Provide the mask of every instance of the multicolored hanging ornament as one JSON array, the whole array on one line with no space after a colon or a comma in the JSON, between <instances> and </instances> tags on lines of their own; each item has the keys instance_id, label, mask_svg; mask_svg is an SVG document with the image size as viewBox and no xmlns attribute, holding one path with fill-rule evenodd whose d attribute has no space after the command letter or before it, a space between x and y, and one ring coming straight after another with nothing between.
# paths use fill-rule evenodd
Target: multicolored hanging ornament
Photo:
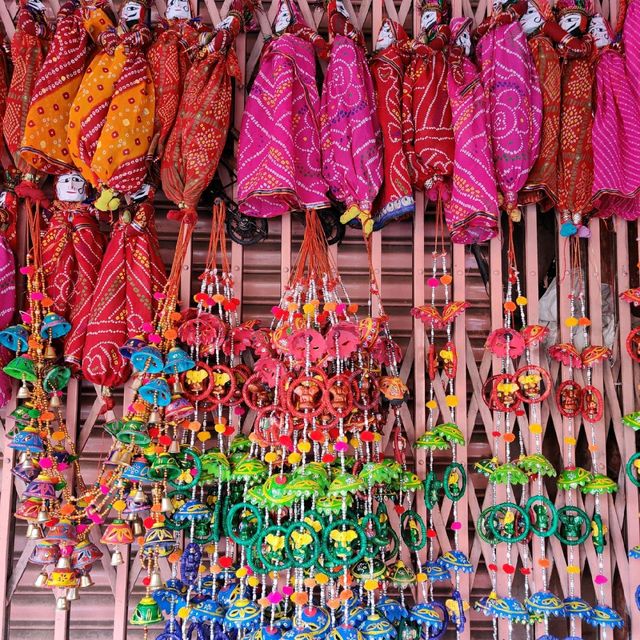
<instances>
[{"instance_id":1,"label":"multicolored hanging ornament","mask_svg":"<svg viewBox=\"0 0 640 640\"><path fill-rule=\"evenodd\" d=\"M306 25L294 0L281 0L274 26L275 34L266 44L261 57L259 70L246 103L241 129L238 152L238 191L239 209L243 214L256 217L272 217L295 211L326 208L330 206L327 194L329 187L322 174L322 161L320 147L320 100L315 78L316 52L323 59L328 58L328 46L324 39Z\"/></svg>"},{"instance_id":2,"label":"multicolored hanging ornament","mask_svg":"<svg viewBox=\"0 0 640 640\"><path fill-rule=\"evenodd\" d=\"M346 210L339 220L344 224L355 221L361 225L367 235L373 230L372 207L383 180L382 138L377 116L374 83L366 60L363 36L352 22L342 0L331 0L327 8L330 34L333 39L329 64L326 72L321 99L320 124L323 170L323 174L335 199L345 205Z\"/></svg>"}]
</instances>

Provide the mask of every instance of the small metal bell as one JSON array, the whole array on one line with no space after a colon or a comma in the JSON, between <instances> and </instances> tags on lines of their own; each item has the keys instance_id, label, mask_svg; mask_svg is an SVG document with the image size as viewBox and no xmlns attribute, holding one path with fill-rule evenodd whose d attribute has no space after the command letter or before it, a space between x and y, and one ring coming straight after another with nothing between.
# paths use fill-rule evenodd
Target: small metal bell
<instances>
[{"instance_id":1,"label":"small metal bell","mask_svg":"<svg viewBox=\"0 0 640 640\"><path fill-rule=\"evenodd\" d=\"M175 454L180 453L180 445L178 441L174 440L173 439L169 447L168 452L171 454Z\"/></svg>"},{"instance_id":2,"label":"small metal bell","mask_svg":"<svg viewBox=\"0 0 640 640\"><path fill-rule=\"evenodd\" d=\"M23 381L23 382L19 389L18 388L17 397L19 399L30 399L31 397L31 393L25 381Z\"/></svg>"},{"instance_id":3,"label":"small metal bell","mask_svg":"<svg viewBox=\"0 0 640 640\"><path fill-rule=\"evenodd\" d=\"M70 588L67 590L66 597L67 601L73 601L78 599L79 597L77 588L73 587L74 588Z\"/></svg>"},{"instance_id":4,"label":"small metal bell","mask_svg":"<svg viewBox=\"0 0 640 640\"><path fill-rule=\"evenodd\" d=\"M59 610L63 611L68 610L69 606L69 603L66 597L58 597L56 600L56 609Z\"/></svg>"},{"instance_id":5,"label":"small metal bell","mask_svg":"<svg viewBox=\"0 0 640 640\"><path fill-rule=\"evenodd\" d=\"M164 513L169 514L173 512L174 508L171 499L167 496L163 496L161 500L161 512Z\"/></svg>"},{"instance_id":6,"label":"small metal bell","mask_svg":"<svg viewBox=\"0 0 640 640\"><path fill-rule=\"evenodd\" d=\"M69 557L65 556L61 556L58 560L56 566L56 568L63 569L69 569L71 566Z\"/></svg>"},{"instance_id":7,"label":"small metal bell","mask_svg":"<svg viewBox=\"0 0 640 640\"><path fill-rule=\"evenodd\" d=\"M23 471L28 471L33 469L34 467L33 462L30 456L26 453L20 456L20 462L22 466Z\"/></svg>"},{"instance_id":8,"label":"small metal bell","mask_svg":"<svg viewBox=\"0 0 640 640\"><path fill-rule=\"evenodd\" d=\"M162 588L163 584L162 577L158 571L153 571L150 577L150 581L149 585L152 592L153 591Z\"/></svg>"},{"instance_id":9,"label":"small metal bell","mask_svg":"<svg viewBox=\"0 0 640 640\"><path fill-rule=\"evenodd\" d=\"M118 566L122 564L123 564L123 558L121 553L117 548L113 553L111 557L111 561L110 562L111 566Z\"/></svg>"},{"instance_id":10,"label":"small metal bell","mask_svg":"<svg viewBox=\"0 0 640 640\"><path fill-rule=\"evenodd\" d=\"M49 343L46 347L44 357L49 360L54 360L58 357L57 356L56 352L53 346Z\"/></svg>"},{"instance_id":11,"label":"small metal bell","mask_svg":"<svg viewBox=\"0 0 640 640\"><path fill-rule=\"evenodd\" d=\"M150 414L148 419L148 423L151 424L159 424L161 421L161 417L158 411L157 410L153 410Z\"/></svg>"},{"instance_id":12,"label":"small metal bell","mask_svg":"<svg viewBox=\"0 0 640 640\"><path fill-rule=\"evenodd\" d=\"M45 588L47 585L48 576L46 572L42 571L43 572L39 573L34 583L35 587L40 588Z\"/></svg>"},{"instance_id":13,"label":"small metal bell","mask_svg":"<svg viewBox=\"0 0 640 640\"><path fill-rule=\"evenodd\" d=\"M141 488L138 488L134 494L133 498L132 499L134 503L138 504L142 504L146 502L146 496L144 492Z\"/></svg>"},{"instance_id":14,"label":"small metal bell","mask_svg":"<svg viewBox=\"0 0 640 640\"><path fill-rule=\"evenodd\" d=\"M140 376L135 376L132 380L131 385L131 389L135 391L137 391L142 385L142 377Z\"/></svg>"},{"instance_id":15,"label":"small metal bell","mask_svg":"<svg viewBox=\"0 0 640 640\"><path fill-rule=\"evenodd\" d=\"M90 587L94 585L94 583L90 575L86 574L83 574L80 578L79 587L82 588L86 588Z\"/></svg>"},{"instance_id":16,"label":"small metal bell","mask_svg":"<svg viewBox=\"0 0 640 640\"><path fill-rule=\"evenodd\" d=\"M179 379L177 378L176 378L172 386L172 395L181 395L184 393L184 389Z\"/></svg>"},{"instance_id":17,"label":"small metal bell","mask_svg":"<svg viewBox=\"0 0 640 640\"><path fill-rule=\"evenodd\" d=\"M46 523L49 519L49 515L46 509L47 508L41 508L38 513L37 520L38 523L42 524Z\"/></svg>"},{"instance_id":18,"label":"small metal bell","mask_svg":"<svg viewBox=\"0 0 640 640\"><path fill-rule=\"evenodd\" d=\"M139 518L136 517L136 519L132 521L132 530L134 537L138 537L143 535L144 534L144 530Z\"/></svg>"},{"instance_id":19,"label":"small metal bell","mask_svg":"<svg viewBox=\"0 0 640 640\"><path fill-rule=\"evenodd\" d=\"M53 408L57 408L61 406L60 398L57 394L53 394L55 395L52 395L49 401L49 406Z\"/></svg>"},{"instance_id":20,"label":"small metal bell","mask_svg":"<svg viewBox=\"0 0 640 640\"><path fill-rule=\"evenodd\" d=\"M39 526L29 522L26 535L27 539L33 540L37 540L41 538L41 532Z\"/></svg>"}]
</instances>

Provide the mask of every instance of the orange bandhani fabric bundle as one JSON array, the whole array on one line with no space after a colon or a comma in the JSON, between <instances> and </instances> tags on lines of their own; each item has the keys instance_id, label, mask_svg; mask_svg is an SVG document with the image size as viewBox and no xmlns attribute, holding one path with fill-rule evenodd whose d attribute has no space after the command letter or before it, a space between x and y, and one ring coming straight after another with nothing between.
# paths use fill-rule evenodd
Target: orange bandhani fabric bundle
<instances>
[{"instance_id":1,"label":"orange bandhani fabric bundle","mask_svg":"<svg viewBox=\"0 0 640 640\"><path fill-rule=\"evenodd\" d=\"M128 195L140 189L146 173L146 158L153 134L155 97L151 74L144 52L151 40L151 31L141 22L129 28L122 22L118 29L109 29L100 34L97 41L102 50L89 65L85 73L71 110L68 128L68 144L72 159L87 181L95 187L105 187Z\"/></svg>"},{"instance_id":2,"label":"orange bandhani fabric bundle","mask_svg":"<svg viewBox=\"0 0 640 640\"><path fill-rule=\"evenodd\" d=\"M57 17L56 30L48 53L37 78L27 117L20 153L23 160L31 166L43 172L56 175L75 169L67 144L67 126L71 107L80 85L91 50L89 31L99 30L103 31L113 24L101 9L92 10L89 25L85 25L80 1L70 0L61 7Z\"/></svg>"},{"instance_id":3,"label":"orange bandhani fabric bundle","mask_svg":"<svg viewBox=\"0 0 640 640\"><path fill-rule=\"evenodd\" d=\"M28 171L29 167L20 157L20 153L30 101L33 94L37 78L44 61L51 35L51 31L44 17L44 10L40 11L30 8L24 1L19 11L17 27L11 43L11 50L13 66L13 74L6 101L6 107L3 120L3 134L13 165L23 172Z\"/></svg>"},{"instance_id":4,"label":"orange bandhani fabric bundle","mask_svg":"<svg viewBox=\"0 0 640 640\"><path fill-rule=\"evenodd\" d=\"M151 149L154 158L162 158L167 139L175 123L187 73L191 65L190 50L197 46L199 34L197 23L191 20L163 20L155 29L155 39L148 51L147 57L150 67L154 85L156 103L154 125L154 133Z\"/></svg>"},{"instance_id":5,"label":"orange bandhani fabric bundle","mask_svg":"<svg viewBox=\"0 0 640 640\"><path fill-rule=\"evenodd\" d=\"M179 211L169 212L172 219L195 219L198 200L215 173L226 139L231 118L232 88L231 78L240 79L241 73L233 44L244 23L243 13L235 9L214 29L212 41L202 49L199 55L200 59L194 63L187 75L184 91L175 125L168 141L162 160L161 173L164 192L178 207Z\"/></svg>"}]
</instances>

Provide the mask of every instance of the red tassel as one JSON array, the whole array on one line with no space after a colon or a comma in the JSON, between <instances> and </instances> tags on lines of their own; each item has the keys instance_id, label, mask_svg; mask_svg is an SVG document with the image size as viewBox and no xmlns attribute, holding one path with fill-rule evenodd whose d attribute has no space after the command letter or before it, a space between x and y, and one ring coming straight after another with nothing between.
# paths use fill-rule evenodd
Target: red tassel
<instances>
[{"instance_id":1,"label":"red tassel","mask_svg":"<svg viewBox=\"0 0 640 640\"><path fill-rule=\"evenodd\" d=\"M195 208L187 207L188 208L177 209L173 209L168 212L167 217L169 219L178 222L184 222L188 224L195 225L197 221L198 217Z\"/></svg>"},{"instance_id":2,"label":"red tassel","mask_svg":"<svg viewBox=\"0 0 640 640\"><path fill-rule=\"evenodd\" d=\"M21 198L28 198L35 202L39 202L45 208L50 205L43 192L34 182L24 180L16 187L15 191L16 195Z\"/></svg>"},{"instance_id":3,"label":"red tassel","mask_svg":"<svg viewBox=\"0 0 640 640\"><path fill-rule=\"evenodd\" d=\"M111 396L103 396L103 403L99 413L99 415L103 415L110 411L114 410L115 404L115 399Z\"/></svg>"}]
</instances>

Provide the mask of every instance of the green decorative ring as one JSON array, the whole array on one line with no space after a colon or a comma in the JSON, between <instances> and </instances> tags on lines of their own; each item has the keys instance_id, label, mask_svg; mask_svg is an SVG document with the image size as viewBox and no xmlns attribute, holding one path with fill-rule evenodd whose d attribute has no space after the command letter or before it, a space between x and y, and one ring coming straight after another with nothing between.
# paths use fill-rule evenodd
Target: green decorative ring
<instances>
[{"instance_id":1,"label":"green decorative ring","mask_svg":"<svg viewBox=\"0 0 640 640\"><path fill-rule=\"evenodd\" d=\"M591 531L591 521L586 512L579 508L567 505L558 509L557 514L559 521L558 529L555 534L555 537L563 544L570 546L576 546L585 542L589 536ZM570 517L564 515L569 512L575 512L576 516L584 523L584 533L578 538L574 540L570 540L564 537L560 532L561 529L560 524L566 524L566 518Z\"/></svg>"},{"instance_id":2,"label":"green decorative ring","mask_svg":"<svg viewBox=\"0 0 640 640\"><path fill-rule=\"evenodd\" d=\"M419 514L412 510L407 510L402 514L400 523L401 527L401 535L402 539L409 549L413 551L418 551L425 547L427 539L426 530L426 526L423 520ZM407 528L407 522L411 517L418 525L420 532L420 536L418 542L413 542L409 536Z\"/></svg>"},{"instance_id":3,"label":"green decorative ring","mask_svg":"<svg viewBox=\"0 0 640 640\"><path fill-rule=\"evenodd\" d=\"M443 480L443 487L445 495L453 502L457 502L463 497L466 490L467 478L464 468L459 462L452 462L446 467ZM449 483L450 476L454 471L458 471L462 483L460 487L456 484L450 486Z\"/></svg>"},{"instance_id":4,"label":"green decorative ring","mask_svg":"<svg viewBox=\"0 0 640 640\"><path fill-rule=\"evenodd\" d=\"M289 569L292 565L286 547L286 539L289 529L280 525L271 525L258 534L255 547L257 557L263 564L268 571L277 571ZM263 544L267 536L273 534L279 534L284 536L285 540L284 546L285 556L285 561L281 564L274 563L267 559L263 550Z\"/></svg>"},{"instance_id":5,"label":"green decorative ring","mask_svg":"<svg viewBox=\"0 0 640 640\"><path fill-rule=\"evenodd\" d=\"M167 529L171 531L179 531L186 530L190 525L189 521L185 520L182 524L180 524L173 520L173 514L165 514L165 519L164 523ZM186 495L183 490L177 489L172 491L168 492L167 497L171 499L177 496L186 496L185 501L189 499L191 495Z\"/></svg>"},{"instance_id":6,"label":"green decorative ring","mask_svg":"<svg viewBox=\"0 0 640 640\"><path fill-rule=\"evenodd\" d=\"M227 535L232 538L233 541L242 546L249 546L257 540L263 523L262 515L257 507L246 502L242 502L233 506L229 511L225 520ZM244 538L239 535L233 523L233 519L237 513L242 510L250 511L257 520L258 522L255 534L250 538Z\"/></svg>"},{"instance_id":7,"label":"green decorative ring","mask_svg":"<svg viewBox=\"0 0 640 640\"><path fill-rule=\"evenodd\" d=\"M635 474L633 470L635 465L636 460L640 459L640 452L635 452L628 461L625 468L627 476L630 480L635 486L640 487L640 478Z\"/></svg>"},{"instance_id":8,"label":"green decorative ring","mask_svg":"<svg viewBox=\"0 0 640 640\"><path fill-rule=\"evenodd\" d=\"M187 483L180 483L176 482L172 479L167 480L171 486L178 489L185 489L185 490L193 488L197 484L202 472L202 463L199 455L191 448L187 448L174 457L181 469L186 470L184 465L186 461L186 457L190 455L193 460L193 466L195 466L197 472L195 476L193 476L191 481Z\"/></svg>"},{"instance_id":9,"label":"green decorative ring","mask_svg":"<svg viewBox=\"0 0 640 640\"><path fill-rule=\"evenodd\" d=\"M431 511L436 505L437 507L437 502L432 502L430 498L431 490L433 484L438 482L436 474L431 470L423 482L424 494L425 505L427 509Z\"/></svg>"},{"instance_id":10,"label":"green decorative ring","mask_svg":"<svg viewBox=\"0 0 640 640\"><path fill-rule=\"evenodd\" d=\"M287 529L287 533L285 541L285 549L291 563L291 568L296 568L307 569L316 564L321 550L320 540L313 526L306 522L293 522ZM291 543L293 532L300 529L304 529L312 536L312 554L307 560L299 561L295 559L293 550Z\"/></svg>"},{"instance_id":11,"label":"green decorative ring","mask_svg":"<svg viewBox=\"0 0 640 640\"><path fill-rule=\"evenodd\" d=\"M533 533L538 536L544 538L551 537L556 533L558 526L558 512L551 500L545 496L541 495L536 495L529 498L525 506L525 510L529 513L533 510L533 505L537 503L541 503L545 505L551 514L551 525L547 530L539 529L535 526L532 518L530 516L530 526Z\"/></svg>"},{"instance_id":12,"label":"green decorative ring","mask_svg":"<svg viewBox=\"0 0 640 640\"><path fill-rule=\"evenodd\" d=\"M496 545L499 541L496 537L491 537L490 532L487 527L487 522L488 518L492 515L493 510L493 506L491 506L481 512L478 518L476 525L476 530L481 539L485 542L491 545Z\"/></svg>"},{"instance_id":13,"label":"green decorative ring","mask_svg":"<svg viewBox=\"0 0 640 640\"><path fill-rule=\"evenodd\" d=\"M503 502L492 507L491 512L491 516L488 520L488 525L489 529L496 539L502 542L515 543L522 541L529 533L531 529L530 520L526 510L514 503L510 502ZM501 509L515 509L525 522L525 526L522 532L514 536L507 536L501 533L497 528L495 524L495 518L497 518L497 512Z\"/></svg>"},{"instance_id":14,"label":"green decorative ring","mask_svg":"<svg viewBox=\"0 0 640 640\"><path fill-rule=\"evenodd\" d=\"M348 519L340 519L330 524L324 531L322 542L322 550L324 554L329 561L338 565L343 565L350 566L358 562L364 558L366 552L367 544L366 534L361 526L354 522ZM350 557L341 557L334 553L330 545L330 536L332 532L342 526L352 529L356 532L360 544L360 548L356 554Z\"/></svg>"}]
</instances>

